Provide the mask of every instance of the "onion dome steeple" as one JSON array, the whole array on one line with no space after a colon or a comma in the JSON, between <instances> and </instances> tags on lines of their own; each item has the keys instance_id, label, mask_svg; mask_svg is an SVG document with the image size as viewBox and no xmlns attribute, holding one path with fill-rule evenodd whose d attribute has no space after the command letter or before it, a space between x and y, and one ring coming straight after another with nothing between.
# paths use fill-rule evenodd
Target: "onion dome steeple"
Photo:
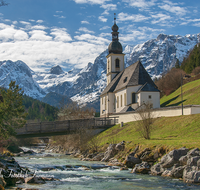
<instances>
[{"instance_id":1,"label":"onion dome steeple","mask_svg":"<svg viewBox=\"0 0 200 190\"><path fill-rule=\"evenodd\" d=\"M112 53L118 54L122 54L123 49L121 44L118 40L118 36L119 32L118 31L118 27L116 23L116 15L114 12L114 25L112 27L112 32L113 30L112 35L112 41L109 45L108 48L109 54Z\"/></svg>"}]
</instances>

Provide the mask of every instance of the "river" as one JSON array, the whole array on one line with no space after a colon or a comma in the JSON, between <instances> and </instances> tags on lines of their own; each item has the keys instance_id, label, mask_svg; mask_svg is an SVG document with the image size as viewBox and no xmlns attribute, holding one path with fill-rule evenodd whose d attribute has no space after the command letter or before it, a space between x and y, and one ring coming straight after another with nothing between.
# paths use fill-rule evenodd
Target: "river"
<instances>
[{"instance_id":1,"label":"river","mask_svg":"<svg viewBox=\"0 0 200 190\"><path fill-rule=\"evenodd\" d=\"M135 174L130 173L131 170L127 170L121 171L119 167L110 167L106 166L106 163L98 162L92 162L80 161L79 159L73 158L69 156L51 153L52 157L45 157L48 153L43 153L37 154L30 156L30 155L22 157L15 157L16 161L23 167L28 167L32 171L34 171L36 176L53 177L60 180L56 181L50 181L43 184L36 185L32 184L20 184L16 187L27 188L33 188L43 190L49 190L53 189L62 190L102 190L106 189L111 190L136 190L151 189L155 190L159 189L175 190L179 190L200 189L200 185L187 184L177 179L165 178L158 176L145 175ZM50 169L50 171L43 171L45 167Z\"/></svg>"}]
</instances>

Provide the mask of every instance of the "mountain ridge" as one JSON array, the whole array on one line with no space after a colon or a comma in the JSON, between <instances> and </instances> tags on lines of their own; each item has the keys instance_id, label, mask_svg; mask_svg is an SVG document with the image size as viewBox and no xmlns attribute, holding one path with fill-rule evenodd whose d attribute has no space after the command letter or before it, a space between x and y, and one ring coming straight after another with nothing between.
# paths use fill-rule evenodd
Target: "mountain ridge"
<instances>
[{"instance_id":1,"label":"mountain ridge","mask_svg":"<svg viewBox=\"0 0 200 190\"><path fill-rule=\"evenodd\" d=\"M25 94L34 98L41 100L49 93L53 92L59 95L68 97L82 105L89 105L98 108L99 100L99 96L106 86L106 66L108 50L104 50L94 61L94 63L89 63L82 69L77 69L75 68L65 73L59 65L53 67L47 72L33 72L24 62L20 61L13 62L9 60L0 62L0 86L7 88L10 81L15 80L23 89ZM161 77L163 73L173 68L178 58L181 63L183 58L187 56L189 51L200 41L200 32L199 34L182 36L176 35L171 35L159 34L157 38L149 40L141 44L134 46L128 45L124 47L125 59L126 68L138 60L140 60L152 78L157 78Z\"/></svg>"}]
</instances>

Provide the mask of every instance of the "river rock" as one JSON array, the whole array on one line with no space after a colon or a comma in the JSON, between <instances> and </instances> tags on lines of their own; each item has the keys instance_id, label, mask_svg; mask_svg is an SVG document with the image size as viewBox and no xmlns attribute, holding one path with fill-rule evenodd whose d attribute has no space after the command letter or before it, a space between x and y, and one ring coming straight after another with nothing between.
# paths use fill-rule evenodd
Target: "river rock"
<instances>
[{"instance_id":1,"label":"river rock","mask_svg":"<svg viewBox=\"0 0 200 190\"><path fill-rule=\"evenodd\" d=\"M161 175L163 177L172 177L172 175L171 170L168 169L164 171Z\"/></svg>"},{"instance_id":2,"label":"river rock","mask_svg":"<svg viewBox=\"0 0 200 190\"><path fill-rule=\"evenodd\" d=\"M117 151L123 151L125 148L125 141L121 141L123 142L118 143L115 148Z\"/></svg>"},{"instance_id":3,"label":"river rock","mask_svg":"<svg viewBox=\"0 0 200 190\"><path fill-rule=\"evenodd\" d=\"M110 144L105 153L104 154L104 158L100 161L105 162L109 161L110 158L114 157L117 153L118 151L115 149L116 145L117 144Z\"/></svg>"},{"instance_id":4,"label":"river rock","mask_svg":"<svg viewBox=\"0 0 200 190\"><path fill-rule=\"evenodd\" d=\"M92 161L101 161L104 157L104 153L101 153L97 154L93 159L92 157Z\"/></svg>"},{"instance_id":5,"label":"river rock","mask_svg":"<svg viewBox=\"0 0 200 190\"><path fill-rule=\"evenodd\" d=\"M163 175L161 174L165 171L164 168L163 168L161 163L156 163L158 164L153 165L150 170L151 170L151 174L154 175Z\"/></svg>"},{"instance_id":6,"label":"river rock","mask_svg":"<svg viewBox=\"0 0 200 190\"><path fill-rule=\"evenodd\" d=\"M0 185L3 187L7 186L6 185L6 183L3 177L0 177Z\"/></svg>"},{"instance_id":7,"label":"river rock","mask_svg":"<svg viewBox=\"0 0 200 190\"><path fill-rule=\"evenodd\" d=\"M193 166L197 166L197 163L200 163L197 161L200 161L200 156L196 156L194 157L193 157L187 160L187 166L191 166L189 167Z\"/></svg>"},{"instance_id":8,"label":"river rock","mask_svg":"<svg viewBox=\"0 0 200 190\"><path fill-rule=\"evenodd\" d=\"M188 149L186 148L179 148L181 149L176 149L171 151L167 154L161 158L162 167L165 168L169 168L173 166L174 164L179 162L179 160L181 157L186 155L188 151Z\"/></svg>"},{"instance_id":9,"label":"river rock","mask_svg":"<svg viewBox=\"0 0 200 190\"><path fill-rule=\"evenodd\" d=\"M196 166L191 166L193 167L189 166L186 166L183 173L183 180L187 183L200 183L200 171L198 171L198 167Z\"/></svg>"},{"instance_id":10,"label":"river rock","mask_svg":"<svg viewBox=\"0 0 200 190\"><path fill-rule=\"evenodd\" d=\"M35 177L30 177L25 179L25 182L28 183L41 184L42 184L46 183L44 179L42 177L38 177L34 176Z\"/></svg>"},{"instance_id":11,"label":"river rock","mask_svg":"<svg viewBox=\"0 0 200 190\"><path fill-rule=\"evenodd\" d=\"M25 154L29 154L33 155L37 153L32 150L24 150L23 153Z\"/></svg>"},{"instance_id":12,"label":"river rock","mask_svg":"<svg viewBox=\"0 0 200 190\"><path fill-rule=\"evenodd\" d=\"M132 172L132 173L136 173L147 174L150 172L150 167L151 167L148 162L143 162L139 164L136 164Z\"/></svg>"},{"instance_id":13,"label":"river rock","mask_svg":"<svg viewBox=\"0 0 200 190\"><path fill-rule=\"evenodd\" d=\"M143 161L141 160L140 159L135 157L130 154L126 157L126 158L123 164L127 166L128 168L132 168L137 164L141 163Z\"/></svg>"},{"instance_id":14,"label":"river rock","mask_svg":"<svg viewBox=\"0 0 200 190\"><path fill-rule=\"evenodd\" d=\"M185 168L185 166L181 166L177 167L174 167L171 171L171 176L175 178L182 178L183 176L183 172Z\"/></svg>"}]
</instances>

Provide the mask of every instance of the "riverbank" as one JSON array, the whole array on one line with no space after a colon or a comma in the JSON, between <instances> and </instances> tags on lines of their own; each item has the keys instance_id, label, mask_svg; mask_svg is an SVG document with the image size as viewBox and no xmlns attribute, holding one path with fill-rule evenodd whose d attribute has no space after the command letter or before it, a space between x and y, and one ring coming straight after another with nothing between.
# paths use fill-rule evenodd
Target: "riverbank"
<instances>
[{"instance_id":1,"label":"riverbank","mask_svg":"<svg viewBox=\"0 0 200 190\"><path fill-rule=\"evenodd\" d=\"M182 116L167 118L159 118L155 121L151 135L151 140L146 140L140 137L139 132L136 130L137 122L132 122L124 124L124 126L117 125L97 135L89 145L89 148L82 152L77 149L67 149L60 144L56 146L53 142L49 147L49 150L57 152L68 153L84 161L103 161L108 163L108 165L113 165L120 166L124 169L131 168L134 173L143 173L153 175L158 175L177 178L178 179L180 178L186 182L193 183L200 183L200 179L196 176L200 176L200 172L199 168L200 164L200 153L198 148L200 143L200 122L199 118L200 114L195 115ZM91 149L92 145L97 147Z\"/></svg>"},{"instance_id":2,"label":"riverbank","mask_svg":"<svg viewBox=\"0 0 200 190\"><path fill-rule=\"evenodd\" d=\"M72 156L55 153L52 151L37 150L35 147L23 148L24 152L18 153L13 157L4 155L4 161L7 160L4 168L11 169L11 161L14 169L11 177L12 181L13 177L17 172L21 174L17 179L13 179L18 182L4 189L34 189L40 190L49 189L58 189L62 190L71 189L77 190L90 189L101 190L105 188L118 190L125 189L136 189L152 188L157 189L164 188L176 190L183 189L199 189L199 186L190 184L189 188L188 185L180 180L174 180L171 178L164 178L159 176L149 175L137 175L138 171L143 174L150 173L152 169L142 161L149 150L146 149L140 157L141 163L137 165L133 171L131 166L129 165L136 161L136 155L141 154L140 147L137 146L135 150L129 153L127 162L123 163L119 162L117 165L117 153L113 158L112 155L113 151L120 153L124 151L122 147L126 147L126 142L122 142L117 145L109 145L104 154L103 155L103 159L109 159L108 162L98 161L94 161L94 159L103 153L84 154L87 156L87 162L83 161L85 158L81 154L76 151L74 152L79 158L74 158L72 153ZM176 152L172 153L164 160L169 160L171 154L174 160L173 156L187 153L187 155L192 155L196 152L198 154L198 150L189 153L185 148ZM154 165L152 166L156 166L155 170L164 168L161 162L161 167ZM160 147L159 151L162 152L164 149ZM22 176L21 170L26 171ZM110 154L112 158L108 158ZM33 179L28 182L27 180L31 179ZM34 178L31 174L35 175ZM169 154L165 154L165 157Z\"/></svg>"}]
</instances>

